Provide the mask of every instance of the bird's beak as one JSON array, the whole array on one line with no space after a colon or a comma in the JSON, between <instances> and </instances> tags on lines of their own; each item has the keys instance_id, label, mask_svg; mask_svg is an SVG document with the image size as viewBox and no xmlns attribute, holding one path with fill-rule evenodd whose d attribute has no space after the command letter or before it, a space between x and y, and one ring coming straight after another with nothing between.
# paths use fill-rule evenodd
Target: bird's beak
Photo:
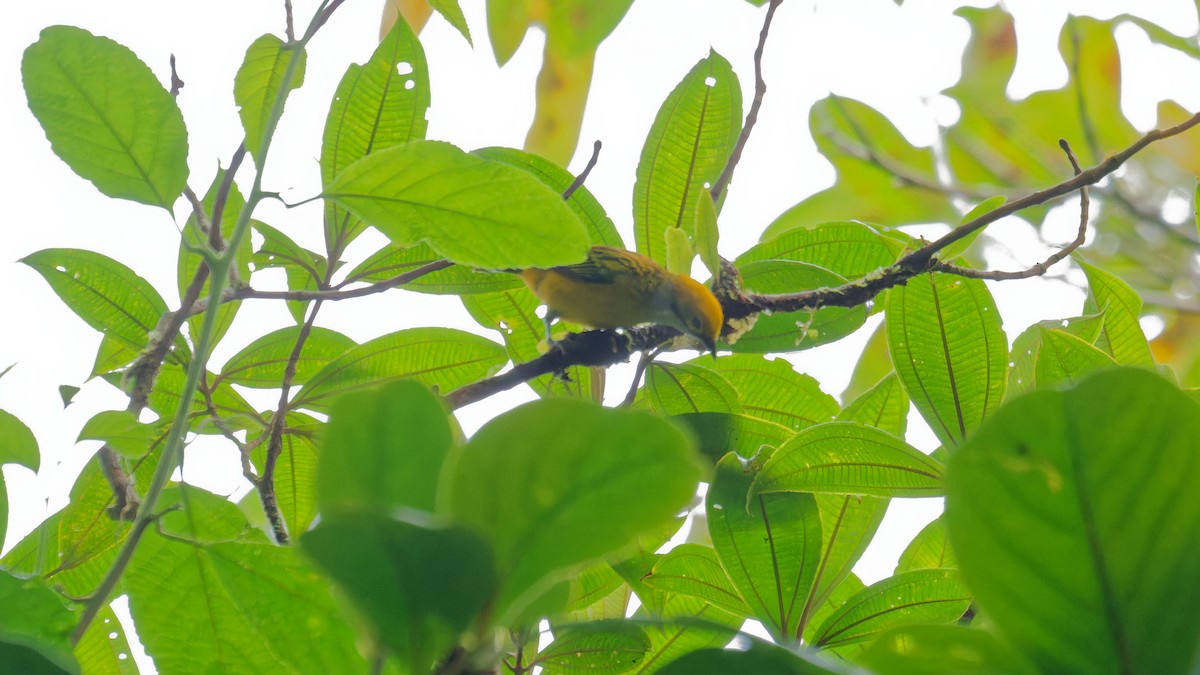
<instances>
[{"instance_id":1,"label":"bird's beak","mask_svg":"<svg viewBox=\"0 0 1200 675\"><path fill-rule=\"evenodd\" d=\"M717 358L717 351L716 342L714 338L706 337L701 339L708 352L711 352L714 362Z\"/></svg>"}]
</instances>

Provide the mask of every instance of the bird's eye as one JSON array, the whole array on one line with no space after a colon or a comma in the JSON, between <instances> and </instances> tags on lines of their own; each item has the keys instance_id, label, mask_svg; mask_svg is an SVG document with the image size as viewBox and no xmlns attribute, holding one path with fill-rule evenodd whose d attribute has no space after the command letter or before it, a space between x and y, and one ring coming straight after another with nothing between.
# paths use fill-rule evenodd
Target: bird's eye
<instances>
[{"instance_id":1,"label":"bird's eye","mask_svg":"<svg viewBox=\"0 0 1200 675\"><path fill-rule=\"evenodd\" d=\"M691 327L695 330L701 330L701 320L697 317L693 317L690 321Z\"/></svg>"}]
</instances>

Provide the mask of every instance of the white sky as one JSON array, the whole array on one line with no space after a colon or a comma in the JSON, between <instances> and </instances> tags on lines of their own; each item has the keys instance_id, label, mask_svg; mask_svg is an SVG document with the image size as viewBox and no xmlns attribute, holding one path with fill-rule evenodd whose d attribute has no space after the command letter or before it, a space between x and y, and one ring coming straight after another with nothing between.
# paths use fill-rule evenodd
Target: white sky
<instances>
[{"instance_id":1,"label":"white sky","mask_svg":"<svg viewBox=\"0 0 1200 675\"><path fill-rule=\"evenodd\" d=\"M72 247L96 250L134 267L175 307L177 227L160 209L105 198L57 159L25 103L18 72L21 54L43 27L58 23L74 24L129 46L166 82L169 54L174 52L185 87L179 99L190 134L191 185L201 194L242 138L232 95L232 79L248 44L262 32L282 33L282 2L61 1L23 4L0 23L0 149L7 160L0 169L8 216L0 226L0 368L17 364L0 382L0 406L29 424L40 444L44 459L38 476L13 464L4 468L12 509L5 551L49 513L62 507L73 478L99 446L94 442L74 443L83 422L101 409L124 409L125 397L103 382L85 383L100 336L71 314L36 273L15 260L46 247ZM810 104L832 92L863 100L886 114L914 144L931 144L940 124L953 123L957 106L937 93L957 81L968 25L950 13L957 3L940 0L909 0L900 8L891 0L787 0L777 14L765 60L767 99L722 211L721 252L729 258L748 247L777 215L804 197L833 183L833 169L817 153L806 126ZM600 162L587 181L631 246L633 174L645 136L663 98L710 46L732 61L748 105L753 93L752 55L764 11L739 0L638 0L623 22L601 47L574 172L582 168L594 138L605 142ZM535 29L506 68L497 69L487 42L482 0L461 0L477 46L474 50L436 15L422 34L433 81L428 138L447 140L467 149L493 145L520 147L533 113L533 90L544 38ZM311 45L304 88L293 93L271 154L265 186L296 202L319 192L318 157L327 104L346 65L367 60L375 45L381 1L349 0ZM1104 17L1134 12L1182 34L1196 33L1195 5L1188 0L1013 0L1005 4L1016 15L1020 56L1009 94L1016 97L1064 84L1067 72L1056 51L1057 32L1068 11ZM1200 66L1151 44L1139 30L1127 28L1117 32L1124 65L1124 112L1142 130L1151 127L1158 99L1172 96L1192 110L1200 109ZM397 292L325 305L318 322L362 340L410 326L439 325L481 332L454 297ZM1077 314L1083 294L1063 283L1035 280L992 285L1010 340L1033 321ZM907 540L940 511L940 500L895 500L878 538L857 570L868 583L888 575ZM235 449L215 440L194 445L187 454L188 478L216 492L243 494ZM836 397L844 389L867 330L839 343L788 357ZM246 305L211 361L212 370L258 335L292 323L281 303L259 301ZM321 250L319 205L289 211L267 202L255 215L313 250ZM1022 260L996 255L995 264L1013 267L1039 259L1045 250L1028 224L1010 218L992 229ZM468 430L533 393L523 389L468 407L459 415ZM384 241L374 233L361 237L346 255L356 262ZM84 385L74 404L64 411L56 388L61 384ZM928 451L937 445L930 434L914 427L910 441ZM282 273L254 277L257 287L283 288ZM629 376L627 368L610 377L610 391L624 393ZM296 2L298 31L318 3ZM271 407L274 395L251 395L252 403ZM181 201L177 223L187 218Z\"/></svg>"}]
</instances>

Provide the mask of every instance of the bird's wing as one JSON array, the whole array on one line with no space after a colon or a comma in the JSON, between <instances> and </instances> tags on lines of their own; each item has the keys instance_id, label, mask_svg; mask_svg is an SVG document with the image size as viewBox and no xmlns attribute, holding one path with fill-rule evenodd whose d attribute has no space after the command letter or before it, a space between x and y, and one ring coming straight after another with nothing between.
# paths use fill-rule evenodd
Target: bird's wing
<instances>
[{"instance_id":1,"label":"bird's wing","mask_svg":"<svg viewBox=\"0 0 1200 675\"><path fill-rule=\"evenodd\" d=\"M622 255L620 251L615 250L611 252L604 247L594 247L589 252L588 259L580 263L552 268L556 272L583 282L593 284L613 284L621 275L638 274L637 262L630 259L628 255Z\"/></svg>"}]
</instances>

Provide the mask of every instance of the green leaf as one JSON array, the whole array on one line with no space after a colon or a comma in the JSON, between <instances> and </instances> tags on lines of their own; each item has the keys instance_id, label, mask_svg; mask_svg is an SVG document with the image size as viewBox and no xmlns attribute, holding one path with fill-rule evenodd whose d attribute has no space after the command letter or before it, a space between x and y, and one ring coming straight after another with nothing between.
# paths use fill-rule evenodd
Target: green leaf
<instances>
[{"instance_id":1,"label":"green leaf","mask_svg":"<svg viewBox=\"0 0 1200 675\"><path fill-rule=\"evenodd\" d=\"M98 462L88 462L70 491L69 501L63 509L46 520L13 547L0 563L8 571L24 576L44 576L52 574L55 585L68 594L79 597L93 591L111 565L129 527L127 521L115 521L106 510L113 502L113 492L100 470Z\"/></svg>"},{"instance_id":2,"label":"green leaf","mask_svg":"<svg viewBox=\"0 0 1200 675\"><path fill-rule=\"evenodd\" d=\"M270 672L325 673L368 668L355 646L355 636L330 594L328 581L308 566L296 549L268 544L259 532L251 530L236 506L221 497L190 487L169 489L159 505L178 504L179 511L167 514L160 522L162 533L152 526L146 532L122 580L129 599L129 609L137 625L155 627L138 636L161 672Z\"/></svg>"},{"instance_id":3,"label":"green leaf","mask_svg":"<svg viewBox=\"0 0 1200 675\"><path fill-rule=\"evenodd\" d=\"M909 397L943 444L956 446L1002 402L1006 382L1007 342L994 301L983 281L932 273L913 278L905 286L890 289L886 307L888 346L898 375Z\"/></svg>"},{"instance_id":4,"label":"green leaf","mask_svg":"<svg viewBox=\"0 0 1200 675\"><path fill-rule=\"evenodd\" d=\"M823 663L808 659L777 646L755 640L751 642L749 649L741 650L714 648L697 650L673 661L659 671L664 675L726 675L730 673L769 673L773 675L832 675L837 673L848 672L831 663Z\"/></svg>"},{"instance_id":5,"label":"green leaf","mask_svg":"<svg viewBox=\"0 0 1200 675\"><path fill-rule=\"evenodd\" d=\"M871 333L855 365L848 384L841 394L842 401L850 401L854 400L873 387L888 375L895 372L887 346L884 323L880 323Z\"/></svg>"},{"instance_id":6,"label":"green leaf","mask_svg":"<svg viewBox=\"0 0 1200 675\"><path fill-rule=\"evenodd\" d=\"M750 331L740 336L729 348L736 352L766 353L775 352L794 352L838 340L852 333L864 324L868 313L867 306L849 307L826 307L817 310L760 314ZM841 286L847 283L847 278L815 265L795 261L779 260L750 261L739 268L744 286L748 291L765 294L794 292L799 289L810 289Z\"/></svg>"},{"instance_id":7,"label":"green leaf","mask_svg":"<svg viewBox=\"0 0 1200 675\"><path fill-rule=\"evenodd\" d=\"M459 4L458 0L429 0L430 6L445 18L467 41L473 47L473 42L462 10Z\"/></svg>"},{"instance_id":8,"label":"green leaf","mask_svg":"<svg viewBox=\"0 0 1200 675\"><path fill-rule=\"evenodd\" d=\"M1026 329L1014 340L1011 350L1006 396L1006 400L1038 389L1037 366L1043 344L1043 337L1046 330L1061 330L1081 339L1090 345L1094 345L1099 337L1103 326L1104 315L1100 313L1089 316L1075 317L1070 319L1042 321Z\"/></svg>"},{"instance_id":9,"label":"green leaf","mask_svg":"<svg viewBox=\"0 0 1200 675\"><path fill-rule=\"evenodd\" d=\"M475 150L470 153L487 160L508 164L529 172L557 193L562 194L575 183L576 177L560 166L536 154L506 147L489 147ZM578 185L565 202L588 229L591 243L595 245L603 245L625 248L615 226L600 203L585 185Z\"/></svg>"},{"instance_id":10,"label":"green leaf","mask_svg":"<svg viewBox=\"0 0 1200 675\"><path fill-rule=\"evenodd\" d=\"M522 285L518 288L492 293L480 293L462 297L463 306L480 325L497 330L505 343L509 357L514 364L531 361L545 353L548 347L545 342L545 323L537 312L541 301ZM593 367L573 366L566 370L566 379L558 373L550 373L525 382L539 397L560 396L594 399L594 387L603 388L604 380L602 372L597 380L593 380ZM553 327L554 338L560 339L569 333L581 330L581 326L560 320Z\"/></svg>"},{"instance_id":11,"label":"green leaf","mask_svg":"<svg viewBox=\"0 0 1200 675\"><path fill-rule=\"evenodd\" d=\"M167 364L160 370L148 399L148 407L162 418L170 419L178 407L187 372L180 366ZM211 392L214 410L225 422L235 429L252 428L259 420L257 413L251 405L227 383L222 382L213 386ZM199 433L219 434L223 432L211 423L208 406L203 396L198 394L193 399L189 418L191 429ZM122 383L119 372L103 376L105 380L117 387ZM216 376L207 372L204 376L208 382L213 382Z\"/></svg>"},{"instance_id":12,"label":"green leaf","mask_svg":"<svg viewBox=\"0 0 1200 675\"><path fill-rule=\"evenodd\" d=\"M0 410L0 465L14 463L25 467L36 473L39 469L40 463L40 452L36 438L30 429L18 418L5 410Z\"/></svg>"},{"instance_id":13,"label":"green leaf","mask_svg":"<svg viewBox=\"0 0 1200 675\"><path fill-rule=\"evenodd\" d=\"M327 262L322 256L301 247L283 232L258 221L252 221L253 228L263 237L263 242L258 251L253 254L252 260L257 269L279 268L285 270L289 290L316 290L320 281L325 280L327 272ZM287 307L297 324L303 323L305 314L310 301L287 300Z\"/></svg>"},{"instance_id":14,"label":"green leaf","mask_svg":"<svg viewBox=\"0 0 1200 675\"><path fill-rule=\"evenodd\" d=\"M909 407L909 399L905 394L896 375L892 371L873 387L848 404L836 419L840 421L853 421L883 430L899 438L905 437Z\"/></svg>"},{"instance_id":15,"label":"green leaf","mask_svg":"<svg viewBox=\"0 0 1200 675\"><path fill-rule=\"evenodd\" d=\"M719 176L732 150L742 123L741 87L728 61L712 50L709 55L697 63L668 96L657 114L641 153L634 188L634 229L637 250L662 264L667 260L663 233L669 228L681 228L691 237L694 233L696 198Z\"/></svg>"},{"instance_id":16,"label":"green leaf","mask_svg":"<svg viewBox=\"0 0 1200 675\"><path fill-rule=\"evenodd\" d=\"M706 497L706 511L713 545L724 568L754 614L778 641L795 641L804 601L809 592L820 560L821 524L816 502L812 495L793 493L747 496L755 476L736 455L730 454L720 461Z\"/></svg>"},{"instance_id":17,"label":"green leaf","mask_svg":"<svg viewBox=\"0 0 1200 675\"><path fill-rule=\"evenodd\" d=\"M958 225L964 225L1002 206L1008 199L1003 195L995 195L980 202L971 209L958 221ZM963 238L949 245L938 254L939 259L948 261L953 260L964 254L987 228L980 228Z\"/></svg>"},{"instance_id":18,"label":"green leaf","mask_svg":"<svg viewBox=\"0 0 1200 675\"><path fill-rule=\"evenodd\" d=\"M296 395L292 406L327 411L333 396L398 379L411 379L443 392L490 375L508 361L501 346L484 338L457 330L440 328L416 328L391 333L351 348L321 368Z\"/></svg>"},{"instance_id":19,"label":"green leaf","mask_svg":"<svg viewBox=\"0 0 1200 675\"><path fill-rule=\"evenodd\" d=\"M330 412L330 422L322 442L322 456L326 458L320 467L319 494L321 510L326 515L357 511L386 515L403 506L432 513L441 468L452 443L451 428L441 402L422 385L410 380L400 380L372 390L352 392L337 398Z\"/></svg>"},{"instance_id":20,"label":"green leaf","mask_svg":"<svg viewBox=\"0 0 1200 675\"><path fill-rule=\"evenodd\" d=\"M682 655L700 649L723 646L728 644L744 621L742 617L730 614L698 598L676 594L667 596L660 612L652 615L644 604L634 615L634 620L641 621L651 642L651 648L642 662L639 673L657 672Z\"/></svg>"},{"instance_id":21,"label":"green leaf","mask_svg":"<svg viewBox=\"0 0 1200 675\"><path fill-rule=\"evenodd\" d=\"M278 388L283 380L284 372L302 330L301 326L289 326L264 335L245 347L227 361L221 371L220 379L244 386L258 388ZM310 328L295 366L294 374L291 380L293 385L302 385L331 361L356 346L352 339L331 329L314 326Z\"/></svg>"},{"instance_id":22,"label":"green leaf","mask_svg":"<svg viewBox=\"0 0 1200 675\"><path fill-rule=\"evenodd\" d=\"M322 185L327 187L346 166L374 151L424 138L428 124L426 117L431 98L427 61L421 43L402 16L398 16L391 29L364 65L350 64L340 81L328 113L323 133L320 164ZM327 245L333 250L335 241L347 245L362 229L359 221L334 204L326 204L325 233Z\"/></svg>"},{"instance_id":23,"label":"green leaf","mask_svg":"<svg viewBox=\"0 0 1200 675\"><path fill-rule=\"evenodd\" d=\"M1119 364L1153 367L1155 362L1139 322L1142 305L1142 300L1130 286L1118 277L1098 267L1079 262L1088 279L1089 293L1085 309L1088 314L1103 313L1104 321L1098 344Z\"/></svg>"},{"instance_id":24,"label":"green leaf","mask_svg":"<svg viewBox=\"0 0 1200 675\"><path fill-rule=\"evenodd\" d=\"M692 430L699 441L699 451L714 464L727 454L733 452L744 458L752 458L765 448L770 452L794 435L791 429L767 420L743 414L717 413L690 413L673 416L673 420L678 421Z\"/></svg>"},{"instance_id":25,"label":"green leaf","mask_svg":"<svg viewBox=\"0 0 1200 675\"><path fill-rule=\"evenodd\" d=\"M1008 405L950 460L945 519L966 580L978 596L980 607L1018 650L1044 672L1185 672L1195 660L1194 646L1200 641L1200 625L1193 618L1200 591L1190 580L1200 577L1200 542L1190 534L1200 528L1200 463L1195 461L1196 438L1200 437L1200 406L1158 376L1135 368L1099 372L1068 392L1035 392Z\"/></svg>"},{"instance_id":26,"label":"green leaf","mask_svg":"<svg viewBox=\"0 0 1200 675\"><path fill-rule=\"evenodd\" d=\"M721 374L737 391L744 413L779 424L794 432L830 420L838 414L839 406L833 398L821 390L817 381L809 375L796 372L790 362L780 358L772 359L750 355L720 356L714 363L708 361L705 365Z\"/></svg>"},{"instance_id":27,"label":"green leaf","mask_svg":"<svg viewBox=\"0 0 1200 675\"><path fill-rule=\"evenodd\" d=\"M768 239L789 231L835 220L856 219L893 226L903 224L958 221L958 214L951 200L943 190L932 187L939 183L933 149L913 147L884 115L862 102L838 96L830 96L812 106L808 122L818 149L833 165L838 177L834 185L805 199L784 213L763 232L762 239ZM880 163L884 160L891 166L919 180L906 182L898 180L894 172Z\"/></svg>"},{"instance_id":28,"label":"green leaf","mask_svg":"<svg viewBox=\"0 0 1200 675\"><path fill-rule=\"evenodd\" d=\"M709 193L703 192L696 198L697 204L695 213L694 236L695 248L705 266L713 278L719 278L722 268L717 245L719 236L716 207Z\"/></svg>"},{"instance_id":29,"label":"green leaf","mask_svg":"<svg viewBox=\"0 0 1200 675\"><path fill-rule=\"evenodd\" d=\"M669 520L693 497L701 472L689 439L676 426L647 413L601 408L587 402L565 399L549 399L527 404L490 421L463 447L448 467L446 509L456 522L471 526L489 537L495 549L501 582L495 605L496 624L504 625L571 568L632 543L635 537ZM520 490L494 489L498 485L522 485Z\"/></svg>"},{"instance_id":30,"label":"green leaf","mask_svg":"<svg viewBox=\"0 0 1200 675\"><path fill-rule=\"evenodd\" d=\"M130 411L101 411L86 421L77 438L77 442L85 440L100 440L121 455L132 458L140 457L147 454L155 442L161 435L152 425L141 423Z\"/></svg>"},{"instance_id":31,"label":"green leaf","mask_svg":"<svg viewBox=\"0 0 1200 675\"><path fill-rule=\"evenodd\" d=\"M861 664L882 675L951 675L965 673L980 675L1035 675L1036 671L1014 654L1011 649L992 634L981 630L956 626L903 626L885 632L869 646L860 659Z\"/></svg>"},{"instance_id":32,"label":"green leaf","mask_svg":"<svg viewBox=\"0 0 1200 675\"><path fill-rule=\"evenodd\" d=\"M572 625L561 628L555 628L553 641L535 657L529 665L540 666L546 675L562 673L589 673L618 675L632 670L640 664L651 647L650 639L641 627L624 620L610 620Z\"/></svg>"},{"instance_id":33,"label":"green leaf","mask_svg":"<svg viewBox=\"0 0 1200 675\"><path fill-rule=\"evenodd\" d=\"M522 42L532 20L530 0L487 0L487 23L490 41L498 65L503 66L510 60Z\"/></svg>"},{"instance_id":34,"label":"green leaf","mask_svg":"<svg viewBox=\"0 0 1200 675\"><path fill-rule=\"evenodd\" d=\"M377 227L395 243L404 246L426 241L438 254L464 265L494 269L548 266L577 262L583 259L588 243L587 233L579 219L556 193L527 172L502 163L483 160L444 142L417 141L375 152L347 167L326 188L325 197L341 204L370 225Z\"/></svg>"},{"instance_id":35,"label":"green leaf","mask_svg":"<svg viewBox=\"0 0 1200 675\"><path fill-rule=\"evenodd\" d=\"M864 587L851 571L870 543L884 517L890 500L877 497L823 494L814 494L821 520L822 554L811 588L804 603L797 630L809 642L815 627L850 595Z\"/></svg>"},{"instance_id":36,"label":"green leaf","mask_svg":"<svg viewBox=\"0 0 1200 675\"><path fill-rule=\"evenodd\" d=\"M454 265L419 277L402 286L405 290L430 294L461 295L488 293L516 289L524 285L516 274L488 272L458 265ZM426 244L404 247L389 243L354 268L346 277L346 281L382 282L442 259Z\"/></svg>"},{"instance_id":37,"label":"green leaf","mask_svg":"<svg viewBox=\"0 0 1200 675\"><path fill-rule=\"evenodd\" d=\"M429 672L435 662L447 654L486 603L494 583L489 546L471 532L458 528L434 530L368 513L359 513L324 522L301 538L301 548L324 568L375 627L375 633L413 673ZM345 666L336 666L332 672L345 672Z\"/></svg>"},{"instance_id":38,"label":"green leaf","mask_svg":"<svg viewBox=\"0 0 1200 675\"><path fill-rule=\"evenodd\" d=\"M679 274L689 274L695 257L695 252L688 235L682 228L667 228L664 232L664 266L667 271Z\"/></svg>"},{"instance_id":39,"label":"green leaf","mask_svg":"<svg viewBox=\"0 0 1200 675\"><path fill-rule=\"evenodd\" d=\"M565 609L569 612L587 608L600 601L604 600L616 590L620 590L623 585L623 581L620 575L607 563L601 562L589 566L571 577L569 581L569 595L567 604ZM624 604L618 616L624 617Z\"/></svg>"},{"instance_id":40,"label":"green leaf","mask_svg":"<svg viewBox=\"0 0 1200 675\"><path fill-rule=\"evenodd\" d=\"M105 606L99 611L86 631L74 648L74 655L81 667L81 671L93 675L139 675L139 670L133 658L126 634L111 606Z\"/></svg>"},{"instance_id":41,"label":"green leaf","mask_svg":"<svg viewBox=\"0 0 1200 675\"><path fill-rule=\"evenodd\" d=\"M956 621L967 611L972 599L955 570L927 569L907 572L885 579L868 587L851 598L821 625L812 644L821 648L837 647L870 641L882 632L894 627L913 624L950 623Z\"/></svg>"},{"instance_id":42,"label":"green leaf","mask_svg":"<svg viewBox=\"0 0 1200 675\"><path fill-rule=\"evenodd\" d=\"M770 260L790 260L812 264L849 279L857 279L894 262L903 249L903 243L886 236L870 226L856 221L837 221L788 231L771 237L764 236L763 241L736 257L735 263L739 269L750 262Z\"/></svg>"},{"instance_id":43,"label":"green leaf","mask_svg":"<svg viewBox=\"0 0 1200 675\"><path fill-rule=\"evenodd\" d=\"M202 256L191 251L198 249L210 249L208 232L201 230L193 211L185 224L181 238L177 266L177 284L180 298L184 297L195 276L203 263ZM244 198L233 183L224 203L220 218L221 242L228 242L234 231L240 212L245 205ZM240 242L232 272L238 279L247 280L251 277L250 262L252 251L251 237L246 236ZM223 302L219 310L217 327L212 339L216 344L228 329L241 305L240 301ZM225 169L219 169L202 201L207 220L210 226L216 216L213 211L218 191L226 176ZM202 312L188 318L189 335L196 336L201 335L204 316ZM207 276L198 298L208 299L211 277Z\"/></svg>"},{"instance_id":44,"label":"green leaf","mask_svg":"<svg viewBox=\"0 0 1200 675\"><path fill-rule=\"evenodd\" d=\"M700 544L684 543L672 549L657 561L649 574L643 580L649 587L668 593L677 593L698 597L717 607L743 617L749 616L751 611L723 568L714 549Z\"/></svg>"},{"instance_id":45,"label":"green leaf","mask_svg":"<svg viewBox=\"0 0 1200 675\"><path fill-rule=\"evenodd\" d=\"M519 288L491 293L479 293L461 297L463 305L471 316L481 325L499 331L506 347L509 358L515 363L527 362L539 357L545 348L544 342L545 330L543 320L537 316L536 310L540 302L523 284ZM566 380L555 374L549 374L529 380L527 384L541 397L554 396L564 396L582 398L590 397L592 382L590 368L576 366L568 369ZM569 329L568 325L560 323L558 329Z\"/></svg>"},{"instance_id":46,"label":"green leaf","mask_svg":"<svg viewBox=\"0 0 1200 675\"><path fill-rule=\"evenodd\" d=\"M0 660L10 671L38 675L45 673L80 673L79 665L72 653L70 637L77 618L64 599L39 580L19 578L0 571L0 603L5 609L0 616Z\"/></svg>"},{"instance_id":47,"label":"green leaf","mask_svg":"<svg viewBox=\"0 0 1200 675\"><path fill-rule=\"evenodd\" d=\"M830 422L803 430L774 452L762 468L754 482L752 495L785 491L892 497L924 497L939 496L943 490L941 464L898 438L878 429L852 422Z\"/></svg>"},{"instance_id":48,"label":"green leaf","mask_svg":"<svg viewBox=\"0 0 1200 675\"><path fill-rule=\"evenodd\" d=\"M947 536L946 529L940 517L931 522L918 533L902 553L895 569L895 574L920 569L947 568L958 568L958 562Z\"/></svg>"},{"instance_id":49,"label":"green leaf","mask_svg":"<svg viewBox=\"0 0 1200 675\"><path fill-rule=\"evenodd\" d=\"M146 347L150 333L167 310L167 304L149 283L124 264L92 251L73 249L43 249L20 260L42 275L65 304L91 327L120 342L136 354ZM179 362L181 353L185 360L190 353L182 336L176 336L173 362Z\"/></svg>"},{"instance_id":50,"label":"green leaf","mask_svg":"<svg viewBox=\"0 0 1200 675\"><path fill-rule=\"evenodd\" d=\"M81 389L80 387L73 385L63 385L59 385L58 390L65 410L73 401L74 397L78 394Z\"/></svg>"},{"instance_id":51,"label":"green leaf","mask_svg":"<svg viewBox=\"0 0 1200 675\"><path fill-rule=\"evenodd\" d=\"M667 415L702 412L738 413L742 410L737 393L729 382L719 373L695 364L674 364L662 362L652 362L646 372L646 381L642 392L645 401L651 409L660 414Z\"/></svg>"},{"instance_id":52,"label":"green leaf","mask_svg":"<svg viewBox=\"0 0 1200 675\"><path fill-rule=\"evenodd\" d=\"M179 107L148 67L127 48L107 38L95 36L82 29L68 26L53 26L43 30L38 41L26 49L20 70L29 106L43 128L55 154L107 196L128 199L169 210L187 184L187 133Z\"/></svg>"},{"instance_id":53,"label":"green leaf","mask_svg":"<svg viewBox=\"0 0 1200 675\"><path fill-rule=\"evenodd\" d=\"M1109 355L1085 341L1066 332L1059 330L1039 328L1042 332L1042 347L1039 353L1036 370L1036 377L1039 388L1059 388L1071 386L1093 371L1115 367L1116 363Z\"/></svg>"},{"instance_id":54,"label":"green leaf","mask_svg":"<svg viewBox=\"0 0 1200 675\"><path fill-rule=\"evenodd\" d=\"M264 34L255 40L249 47L234 80L234 99L239 109L239 115L246 134L245 141L246 148L261 168L262 162L261 152L269 140L264 136L277 120L275 109L280 97L285 98L290 91L301 86L304 78L306 56L301 43L286 44L279 38L270 34Z\"/></svg>"}]
</instances>

